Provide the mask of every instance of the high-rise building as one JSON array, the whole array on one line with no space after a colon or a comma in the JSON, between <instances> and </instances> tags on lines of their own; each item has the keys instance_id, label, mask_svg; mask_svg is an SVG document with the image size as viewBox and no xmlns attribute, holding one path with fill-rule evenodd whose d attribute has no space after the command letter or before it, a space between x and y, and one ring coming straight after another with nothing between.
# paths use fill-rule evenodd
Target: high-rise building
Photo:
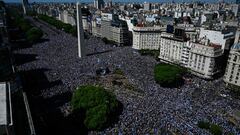
<instances>
[{"instance_id":1,"label":"high-rise building","mask_svg":"<svg viewBox=\"0 0 240 135\"><path fill-rule=\"evenodd\" d=\"M78 40L78 54L80 58L85 55L83 54L85 53L84 51L85 47L84 40L84 34L82 20L81 5L78 1L76 5L77 9L77 24Z\"/></svg>"},{"instance_id":2,"label":"high-rise building","mask_svg":"<svg viewBox=\"0 0 240 135\"><path fill-rule=\"evenodd\" d=\"M125 45L129 43L128 31L128 27L126 21L120 20L117 15L114 15L110 13L102 13L101 21L101 25L100 29L101 37L106 38L109 40L116 42L119 45ZM93 29L97 29L97 27L93 27ZM98 31L94 30L92 31L96 31L96 32ZM95 33L94 35L96 35Z\"/></svg>"},{"instance_id":3,"label":"high-rise building","mask_svg":"<svg viewBox=\"0 0 240 135\"><path fill-rule=\"evenodd\" d=\"M151 10L151 3L144 3L144 10L148 10L147 11Z\"/></svg>"},{"instance_id":4,"label":"high-rise building","mask_svg":"<svg viewBox=\"0 0 240 135\"><path fill-rule=\"evenodd\" d=\"M224 80L225 81L227 85L240 86L240 43L235 43L237 44L234 44L231 48L228 60L227 66L225 71Z\"/></svg>"},{"instance_id":5,"label":"high-rise building","mask_svg":"<svg viewBox=\"0 0 240 135\"><path fill-rule=\"evenodd\" d=\"M94 7L98 9L102 9L104 6L104 0L94 0Z\"/></svg>"},{"instance_id":6,"label":"high-rise building","mask_svg":"<svg viewBox=\"0 0 240 135\"><path fill-rule=\"evenodd\" d=\"M164 31L161 27L134 27L133 30L133 48L136 49L143 49L158 50L160 45L161 39L161 32Z\"/></svg>"},{"instance_id":7,"label":"high-rise building","mask_svg":"<svg viewBox=\"0 0 240 135\"><path fill-rule=\"evenodd\" d=\"M192 73L200 77L208 79L211 79L221 71L221 67L223 52L220 45L217 45L209 42L209 40L207 39L200 41L188 41L184 38L184 34L182 34L181 30L176 31L175 29L175 34L162 32L161 39L160 49L160 53L159 57L161 61L168 63L172 63L183 66L184 67L189 68Z\"/></svg>"},{"instance_id":8,"label":"high-rise building","mask_svg":"<svg viewBox=\"0 0 240 135\"><path fill-rule=\"evenodd\" d=\"M236 0L236 4L240 4L240 0Z\"/></svg>"}]
</instances>

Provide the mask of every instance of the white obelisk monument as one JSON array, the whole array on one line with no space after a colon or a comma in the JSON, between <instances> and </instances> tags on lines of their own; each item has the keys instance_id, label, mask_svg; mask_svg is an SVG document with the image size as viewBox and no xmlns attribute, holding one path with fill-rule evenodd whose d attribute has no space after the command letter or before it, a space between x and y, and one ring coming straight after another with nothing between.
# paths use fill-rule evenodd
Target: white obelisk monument
<instances>
[{"instance_id":1,"label":"white obelisk monument","mask_svg":"<svg viewBox=\"0 0 240 135\"><path fill-rule=\"evenodd\" d=\"M85 52L84 53L85 49L84 51L85 48L84 39L84 34L82 20L81 5L78 1L76 5L77 11L77 25L78 41L78 54L80 58L83 57Z\"/></svg>"}]
</instances>

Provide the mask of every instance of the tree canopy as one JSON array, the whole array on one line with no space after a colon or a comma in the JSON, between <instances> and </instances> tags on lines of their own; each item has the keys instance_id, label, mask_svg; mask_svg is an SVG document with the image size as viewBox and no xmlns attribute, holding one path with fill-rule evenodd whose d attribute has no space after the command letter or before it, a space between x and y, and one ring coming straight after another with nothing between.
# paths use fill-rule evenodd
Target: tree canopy
<instances>
[{"instance_id":1,"label":"tree canopy","mask_svg":"<svg viewBox=\"0 0 240 135\"><path fill-rule=\"evenodd\" d=\"M155 66L154 71L154 75L155 81L161 85L161 86L166 87L176 87L182 84L183 82L182 76L185 71L181 68L174 65L163 64L159 64Z\"/></svg>"},{"instance_id":2,"label":"tree canopy","mask_svg":"<svg viewBox=\"0 0 240 135\"><path fill-rule=\"evenodd\" d=\"M118 101L114 95L104 90L104 88L95 86L87 85L83 86L81 86L77 88L72 97L71 103L73 110L74 111L83 110L86 112L85 115L84 125L89 129L94 130L100 130L110 125L111 123L111 119L116 115L118 110L119 110L120 105Z\"/></svg>"}]
</instances>

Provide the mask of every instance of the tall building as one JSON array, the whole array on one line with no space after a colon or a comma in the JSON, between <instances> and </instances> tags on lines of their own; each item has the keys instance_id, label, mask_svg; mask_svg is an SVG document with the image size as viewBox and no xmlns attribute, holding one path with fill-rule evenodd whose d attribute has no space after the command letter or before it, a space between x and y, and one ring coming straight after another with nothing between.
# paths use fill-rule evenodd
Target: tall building
<instances>
[{"instance_id":1,"label":"tall building","mask_svg":"<svg viewBox=\"0 0 240 135\"><path fill-rule=\"evenodd\" d=\"M223 52L220 45L215 45L217 44L210 43L208 39L203 39L205 40L200 39L200 41L189 41L185 38L184 34L186 33L181 30L177 30L177 32L175 28L175 33L168 33L162 32L161 36L160 53L159 57L161 61L165 62L166 63L171 63L176 64L189 69L194 74L200 77L208 79L211 79L220 72L221 72L221 67Z\"/></svg>"},{"instance_id":2,"label":"tall building","mask_svg":"<svg viewBox=\"0 0 240 135\"><path fill-rule=\"evenodd\" d=\"M76 5L77 9L77 24L78 40L78 54L80 58L85 55L84 52L85 54L84 50L85 52L84 36L84 34L82 20L81 5L78 1Z\"/></svg>"},{"instance_id":3,"label":"tall building","mask_svg":"<svg viewBox=\"0 0 240 135\"><path fill-rule=\"evenodd\" d=\"M136 49L143 49L158 50L160 45L161 39L161 32L164 31L161 27L134 27L133 30L133 48Z\"/></svg>"},{"instance_id":4,"label":"tall building","mask_svg":"<svg viewBox=\"0 0 240 135\"><path fill-rule=\"evenodd\" d=\"M160 51L160 55L159 56L160 60L164 61L168 63L173 63L177 64L182 65L182 57L183 47L190 43L183 38L175 35L176 34L163 32L161 35Z\"/></svg>"},{"instance_id":5,"label":"tall building","mask_svg":"<svg viewBox=\"0 0 240 135\"><path fill-rule=\"evenodd\" d=\"M207 37L210 41L212 43L219 44L223 50L229 50L230 48L230 47L234 41L234 33L232 32L228 32L217 30L219 31L215 30L210 30L202 28L200 28L200 33L199 38L203 38Z\"/></svg>"},{"instance_id":6,"label":"tall building","mask_svg":"<svg viewBox=\"0 0 240 135\"><path fill-rule=\"evenodd\" d=\"M28 0L22 0L22 5L24 13L25 15L27 12L27 10L29 5Z\"/></svg>"},{"instance_id":7,"label":"tall building","mask_svg":"<svg viewBox=\"0 0 240 135\"><path fill-rule=\"evenodd\" d=\"M240 78L239 80L240 76L240 44L238 43L236 44L234 44L231 49L230 52L227 66L224 78L224 81L228 84L237 85L235 86L240 86Z\"/></svg>"},{"instance_id":8,"label":"tall building","mask_svg":"<svg viewBox=\"0 0 240 135\"><path fill-rule=\"evenodd\" d=\"M7 83L2 83L1 81L0 86L0 109L0 134L3 135L12 135L14 134L13 123L12 109L11 94L9 86Z\"/></svg>"},{"instance_id":9,"label":"tall building","mask_svg":"<svg viewBox=\"0 0 240 135\"><path fill-rule=\"evenodd\" d=\"M234 44L231 48L228 60L227 66L225 71L224 80L228 86L229 85L240 86L240 43L235 43L237 44Z\"/></svg>"},{"instance_id":10,"label":"tall building","mask_svg":"<svg viewBox=\"0 0 240 135\"><path fill-rule=\"evenodd\" d=\"M144 3L144 10L148 11L151 10L151 3Z\"/></svg>"},{"instance_id":11,"label":"tall building","mask_svg":"<svg viewBox=\"0 0 240 135\"><path fill-rule=\"evenodd\" d=\"M236 0L236 4L240 4L240 0Z\"/></svg>"},{"instance_id":12,"label":"tall building","mask_svg":"<svg viewBox=\"0 0 240 135\"><path fill-rule=\"evenodd\" d=\"M239 13L239 5L238 4L234 4L231 6L232 12L233 12L235 17L237 17Z\"/></svg>"},{"instance_id":13,"label":"tall building","mask_svg":"<svg viewBox=\"0 0 240 135\"><path fill-rule=\"evenodd\" d=\"M126 21L120 20L117 16L110 13L102 13L101 23L101 27L100 29L101 33L101 37L106 38L109 40L116 42L119 45L125 45L129 43L128 36L128 27Z\"/></svg>"},{"instance_id":14,"label":"tall building","mask_svg":"<svg viewBox=\"0 0 240 135\"><path fill-rule=\"evenodd\" d=\"M94 7L98 9L100 9L104 8L104 0L94 0Z\"/></svg>"},{"instance_id":15,"label":"tall building","mask_svg":"<svg viewBox=\"0 0 240 135\"><path fill-rule=\"evenodd\" d=\"M189 55L188 66L187 66L191 71L194 74L203 78L210 79L211 79L216 75L221 72L221 67L223 52L220 45L218 45L210 43L208 39L204 39L203 42L191 42L190 45L191 46Z\"/></svg>"}]
</instances>

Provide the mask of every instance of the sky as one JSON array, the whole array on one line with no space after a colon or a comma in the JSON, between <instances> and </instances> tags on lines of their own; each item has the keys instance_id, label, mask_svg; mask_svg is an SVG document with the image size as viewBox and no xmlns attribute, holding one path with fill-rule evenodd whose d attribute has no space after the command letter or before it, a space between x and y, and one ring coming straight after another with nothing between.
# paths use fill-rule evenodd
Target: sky
<instances>
[{"instance_id":1,"label":"sky","mask_svg":"<svg viewBox=\"0 0 240 135\"><path fill-rule=\"evenodd\" d=\"M85 2L93 2L93 0L29 0L30 4L32 2L74 2L78 1ZM145 2L145 1L148 2L170 2L170 0L131 0L131 2ZM23 1L21 0L3 0L7 3L11 3L9 2L13 3ZM196 1L198 0L173 0L176 2L183 2L181 1L187 2ZM111 0L114 2L130 2L129 0ZM216 2L219 0L199 0L197 1L212 2ZM236 0L224 0L227 2L233 2Z\"/></svg>"}]
</instances>

